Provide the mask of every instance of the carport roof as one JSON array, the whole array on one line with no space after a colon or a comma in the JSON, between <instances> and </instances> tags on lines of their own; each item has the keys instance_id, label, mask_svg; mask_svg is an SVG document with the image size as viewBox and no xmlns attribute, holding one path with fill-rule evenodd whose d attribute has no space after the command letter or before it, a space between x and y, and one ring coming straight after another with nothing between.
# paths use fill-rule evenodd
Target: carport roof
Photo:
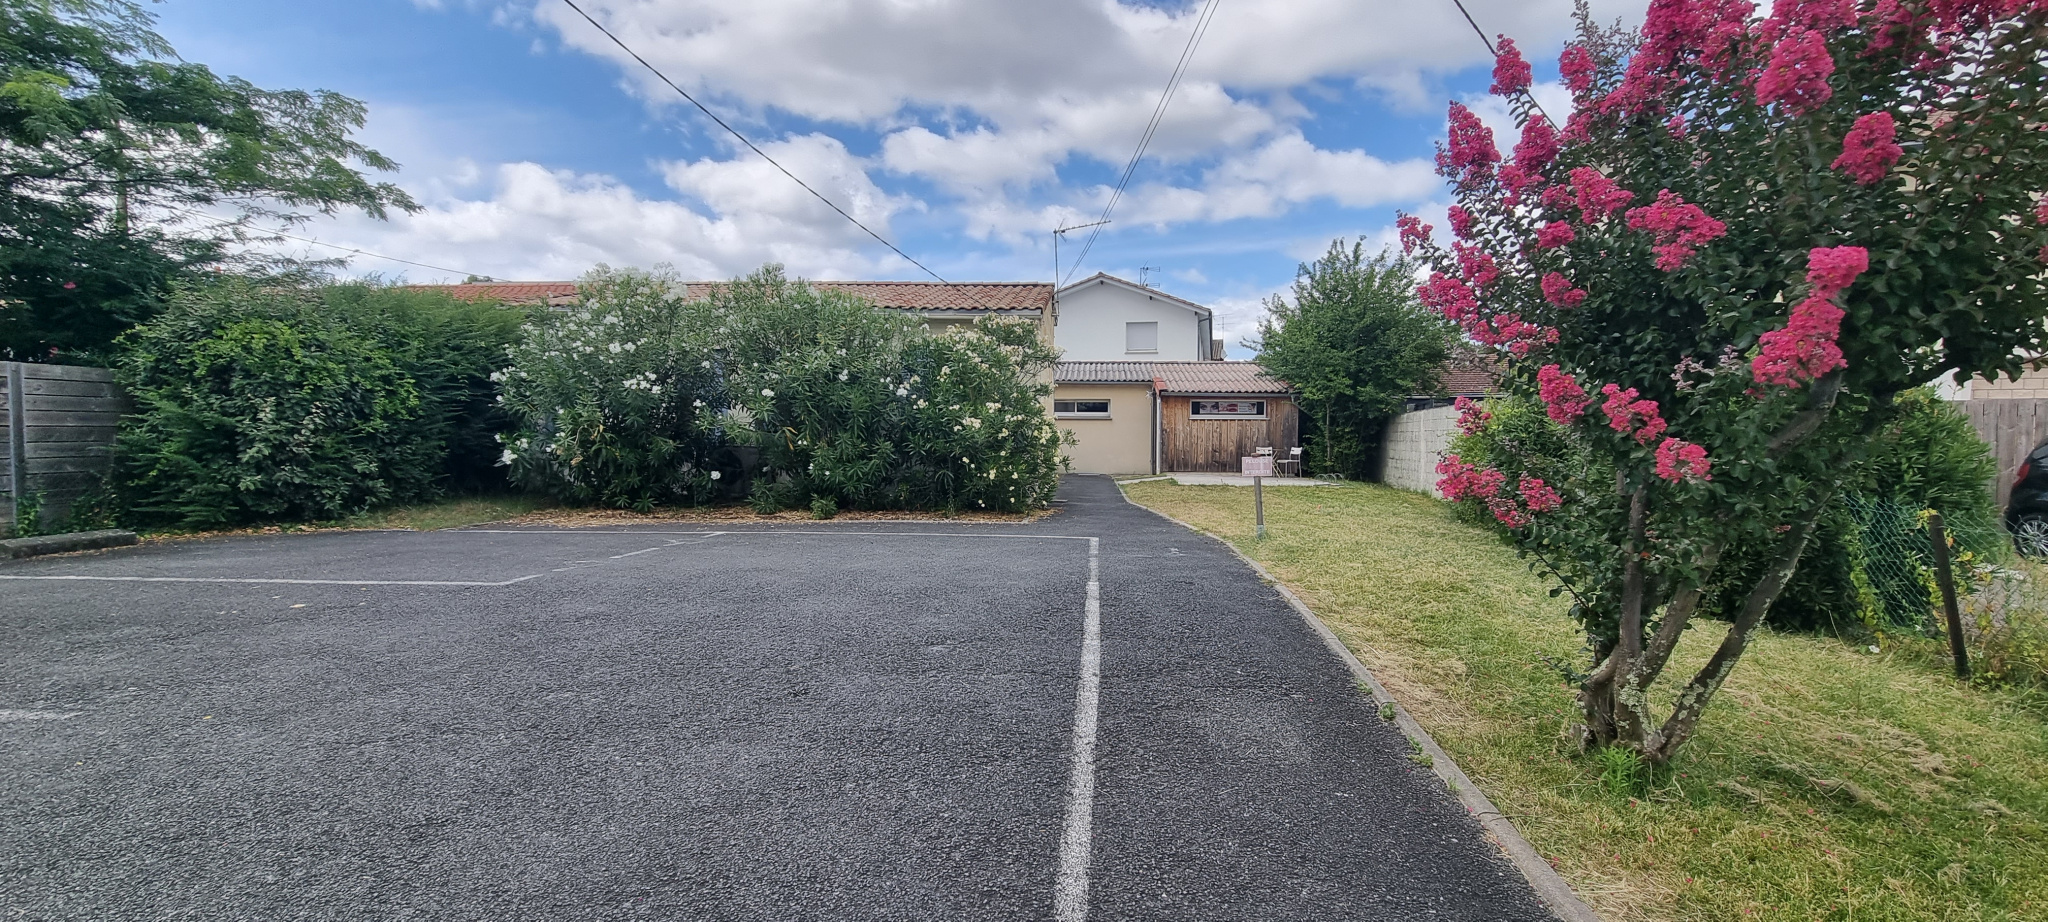
<instances>
[{"instance_id":1,"label":"carport roof","mask_svg":"<svg viewBox=\"0 0 2048 922\"><path fill-rule=\"evenodd\" d=\"M1118 361L1075 361L1059 363L1055 373L1055 384L1074 384L1152 383L1160 393L1181 394L1290 394L1292 390L1286 383L1268 374L1254 361L1188 361L1166 362Z\"/></svg>"}]
</instances>

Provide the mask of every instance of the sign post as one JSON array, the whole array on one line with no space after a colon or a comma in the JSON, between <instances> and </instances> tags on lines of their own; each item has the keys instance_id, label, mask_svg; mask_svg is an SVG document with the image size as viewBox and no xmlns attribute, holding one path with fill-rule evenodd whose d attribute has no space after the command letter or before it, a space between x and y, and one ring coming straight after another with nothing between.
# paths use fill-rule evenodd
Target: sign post
<instances>
[{"instance_id":1,"label":"sign post","mask_svg":"<svg viewBox=\"0 0 2048 922\"><path fill-rule=\"evenodd\" d=\"M1253 477L1256 537L1261 538L1265 537L1265 526L1263 512L1263 478L1273 476L1273 457L1269 455L1241 457L1241 473Z\"/></svg>"}]
</instances>

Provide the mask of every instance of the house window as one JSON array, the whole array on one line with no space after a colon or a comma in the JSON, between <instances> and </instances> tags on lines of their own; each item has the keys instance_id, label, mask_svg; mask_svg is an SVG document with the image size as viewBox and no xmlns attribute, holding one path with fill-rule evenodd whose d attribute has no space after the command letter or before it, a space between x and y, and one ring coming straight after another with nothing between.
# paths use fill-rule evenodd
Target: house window
<instances>
[{"instance_id":1,"label":"house window","mask_svg":"<svg viewBox=\"0 0 2048 922\"><path fill-rule=\"evenodd\" d=\"M1266 400L1237 400L1233 399L1203 400L1190 401L1190 417L1196 419L1215 419L1226 418L1249 419L1266 419Z\"/></svg>"},{"instance_id":2,"label":"house window","mask_svg":"<svg viewBox=\"0 0 2048 922\"><path fill-rule=\"evenodd\" d=\"M1159 322L1127 322L1126 327L1126 353L1154 353L1158 352L1159 336Z\"/></svg>"},{"instance_id":3,"label":"house window","mask_svg":"<svg viewBox=\"0 0 2048 922\"><path fill-rule=\"evenodd\" d=\"M1055 418L1092 418L1105 419L1110 418L1110 400L1054 400Z\"/></svg>"}]
</instances>

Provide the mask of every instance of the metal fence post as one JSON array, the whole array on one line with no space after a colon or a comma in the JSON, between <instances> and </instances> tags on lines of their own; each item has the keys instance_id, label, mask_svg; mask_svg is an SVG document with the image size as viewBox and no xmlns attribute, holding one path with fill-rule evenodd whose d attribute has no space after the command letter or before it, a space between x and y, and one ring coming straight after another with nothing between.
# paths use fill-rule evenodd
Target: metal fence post
<instances>
[{"instance_id":1,"label":"metal fence post","mask_svg":"<svg viewBox=\"0 0 2048 922\"><path fill-rule=\"evenodd\" d=\"M8 392L8 455L10 462L10 478L9 488L17 518L26 492L27 461L26 456L25 380L22 364L18 362L5 362L5 369Z\"/></svg>"},{"instance_id":2,"label":"metal fence post","mask_svg":"<svg viewBox=\"0 0 2048 922\"><path fill-rule=\"evenodd\" d=\"M1928 532L1931 540L1936 577L1942 600L1955 672L1959 679L1968 679L1971 673L1960 614L1945 527L1942 517L1938 512L1931 512L1928 521Z\"/></svg>"}]
</instances>

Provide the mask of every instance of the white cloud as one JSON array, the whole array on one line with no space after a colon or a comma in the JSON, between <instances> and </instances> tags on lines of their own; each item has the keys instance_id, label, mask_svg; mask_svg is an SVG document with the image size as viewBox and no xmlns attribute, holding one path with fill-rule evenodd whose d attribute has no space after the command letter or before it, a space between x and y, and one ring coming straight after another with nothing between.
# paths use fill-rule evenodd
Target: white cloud
<instances>
[{"instance_id":1,"label":"white cloud","mask_svg":"<svg viewBox=\"0 0 2048 922\"><path fill-rule=\"evenodd\" d=\"M319 221L300 233L331 244L504 279L573 279L598 263L643 266L668 263L690 278L730 278L771 261L784 263L793 273L809 277L860 277L901 273L906 267L892 255L878 260L863 243L867 238L814 200L809 203L824 215L804 214L790 201L782 212L755 209L741 215L701 212L679 202L644 197L611 177L552 170L530 162L498 166L487 199L442 198L414 215L395 214L388 223L353 217ZM680 165L681 183L729 206L748 205L738 188L748 169L728 161L701 168L698 164ZM419 281L441 277L432 271L360 255L351 261L351 271L402 274ZM276 250L306 256L330 257L337 254L287 241ZM878 197L865 206L879 220L901 201Z\"/></svg>"}]
</instances>

